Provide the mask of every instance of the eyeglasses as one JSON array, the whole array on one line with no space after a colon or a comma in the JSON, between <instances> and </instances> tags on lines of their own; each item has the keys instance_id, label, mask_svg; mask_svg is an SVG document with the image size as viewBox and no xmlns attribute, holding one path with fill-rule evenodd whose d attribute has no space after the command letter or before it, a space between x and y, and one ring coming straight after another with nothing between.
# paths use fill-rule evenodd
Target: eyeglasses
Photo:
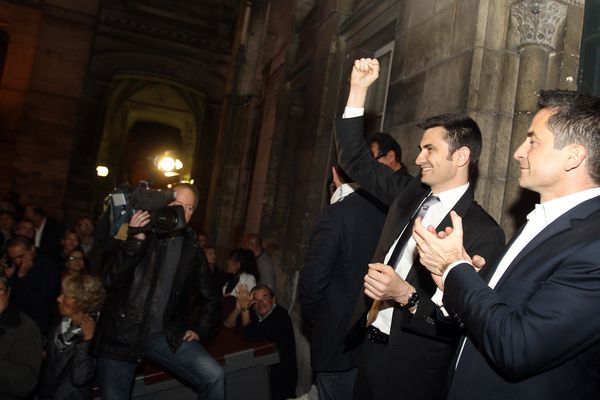
<instances>
[{"instance_id":1,"label":"eyeglasses","mask_svg":"<svg viewBox=\"0 0 600 400\"><path fill-rule=\"evenodd\" d=\"M374 157L375 160L378 160L386 155L388 153L383 153L383 152Z\"/></svg>"},{"instance_id":2,"label":"eyeglasses","mask_svg":"<svg viewBox=\"0 0 600 400\"><path fill-rule=\"evenodd\" d=\"M68 259L69 261L82 260L84 259L84 256L69 256Z\"/></svg>"}]
</instances>

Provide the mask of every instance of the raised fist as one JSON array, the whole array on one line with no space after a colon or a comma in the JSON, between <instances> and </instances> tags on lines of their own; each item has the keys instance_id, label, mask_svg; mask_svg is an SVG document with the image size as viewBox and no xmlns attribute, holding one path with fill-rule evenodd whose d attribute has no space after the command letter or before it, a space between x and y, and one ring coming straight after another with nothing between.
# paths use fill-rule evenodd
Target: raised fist
<instances>
[{"instance_id":1,"label":"raised fist","mask_svg":"<svg viewBox=\"0 0 600 400\"><path fill-rule=\"evenodd\" d=\"M380 68L379 63L377 59L362 58L355 61L352 69L350 86L357 86L367 88L378 78Z\"/></svg>"}]
</instances>

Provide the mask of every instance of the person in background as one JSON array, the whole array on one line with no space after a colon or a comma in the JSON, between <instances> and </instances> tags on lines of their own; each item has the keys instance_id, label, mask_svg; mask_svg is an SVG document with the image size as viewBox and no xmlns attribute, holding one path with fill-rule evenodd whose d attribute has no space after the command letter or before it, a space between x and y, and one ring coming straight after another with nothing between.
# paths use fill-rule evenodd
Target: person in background
<instances>
[{"instance_id":1,"label":"person in background","mask_svg":"<svg viewBox=\"0 0 600 400\"><path fill-rule=\"evenodd\" d=\"M258 285L249 292L245 287L240 287L238 295L238 307L234 310L236 314L243 331L244 338L249 341L271 341L275 343L279 354L280 362L271 367L270 377L271 395L271 400L282 400L295 397L295 393L297 381L297 374L296 351L293 325L286 309L277 304L273 291L267 285Z\"/></svg>"},{"instance_id":2,"label":"person in background","mask_svg":"<svg viewBox=\"0 0 600 400\"><path fill-rule=\"evenodd\" d=\"M242 247L246 249L251 250L255 257L259 276L258 283L269 286L274 292L276 287L276 271L272 260L263 245L262 239L259 234L249 233L244 235L242 242Z\"/></svg>"},{"instance_id":3,"label":"person in background","mask_svg":"<svg viewBox=\"0 0 600 400\"><path fill-rule=\"evenodd\" d=\"M216 285L219 287L223 287L224 279L223 272L217 264L217 259L216 255L215 246L211 244L204 245L204 252L207 259L209 271L211 276L214 280Z\"/></svg>"},{"instance_id":4,"label":"person in background","mask_svg":"<svg viewBox=\"0 0 600 400\"><path fill-rule=\"evenodd\" d=\"M88 272L87 261L84 252L79 248L75 248L70 252L66 262L65 263L66 268L63 272L62 279L64 280L66 277L80 275L84 274Z\"/></svg>"},{"instance_id":5,"label":"person in background","mask_svg":"<svg viewBox=\"0 0 600 400\"><path fill-rule=\"evenodd\" d=\"M88 353L90 343L95 331L95 317L102 307L106 294L100 279L87 274L68 275L63 281L61 293L57 299L59 312L62 317L52 329L46 348L46 358L43 365L38 396L39 400L62 399L82 400L91 399L93 379L96 367L95 357Z\"/></svg>"},{"instance_id":6,"label":"person in background","mask_svg":"<svg viewBox=\"0 0 600 400\"><path fill-rule=\"evenodd\" d=\"M46 335L49 328L53 305L60 287L60 271L59 267L43 255L38 254L32 240L26 237L16 235L7 243L8 268L5 268L12 288L11 301L19 310L26 314L37 323L42 334Z\"/></svg>"},{"instance_id":7,"label":"person in background","mask_svg":"<svg viewBox=\"0 0 600 400\"><path fill-rule=\"evenodd\" d=\"M255 287L257 281L256 276L258 275L257 271L256 262L253 253L248 250L239 248L231 251L227 261L226 273L230 274L230 278L223 284L223 295L237 297L239 285L243 285L249 290Z\"/></svg>"},{"instance_id":8,"label":"person in background","mask_svg":"<svg viewBox=\"0 0 600 400\"><path fill-rule=\"evenodd\" d=\"M5 211L0 211L0 254L3 253L7 242L11 239L14 233L13 232L16 222L14 217L12 213L8 211L4 210Z\"/></svg>"},{"instance_id":9,"label":"person in background","mask_svg":"<svg viewBox=\"0 0 600 400\"><path fill-rule=\"evenodd\" d=\"M146 211L136 211L130 219L127 240L109 256L103 270L103 281L108 293L97 327L92 351L98 355L98 381L103 397L110 400L129 399L137 365L143 357L147 357L192 385L199 397L205 400L223 400L225 395L223 368L206 350L199 340L209 338L214 325L219 321L219 289L209 277L206 258L198 244L195 232L187 225L198 204L198 191L191 183L181 183L174 187L175 199L167 206L183 208L186 226L176 231L164 234L143 230L150 222L150 214ZM194 296L200 308L199 318L191 319L192 308L188 305Z\"/></svg>"},{"instance_id":10,"label":"person in background","mask_svg":"<svg viewBox=\"0 0 600 400\"><path fill-rule=\"evenodd\" d=\"M94 223L91 218L87 217L80 217L75 226L74 231L78 236L80 241L80 245L86 255L87 256L93 246L94 242L94 237L95 227Z\"/></svg>"},{"instance_id":11,"label":"person in background","mask_svg":"<svg viewBox=\"0 0 600 400\"><path fill-rule=\"evenodd\" d=\"M34 243L40 254L43 254L57 264L61 262L60 252L61 246L60 242L63 237L65 229L64 225L59 221L55 219L47 217L46 214L42 208L37 206L30 205L25 208L25 217L33 222L35 229Z\"/></svg>"},{"instance_id":12,"label":"person in background","mask_svg":"<svg viewBox=\"0 0 600 400\"><path fill-rule=\"evenodd\" d=\"M201 232L200 231L197 235L197 239L200 246L200 247L204 249L208 242L208 239L207 235Z\"/></svg>"},{"instance_id":13,"label":"person in background","mask_svg":"<svg viewBox=\"0 0 600 400\"><path fill-rule=\"evenodd\" d=\"M331 204L324 209L314 225L304 265L300 272L298 292L303 318L312 324L310 340L311 361L320 400L342 400L351 399L358 365L358 351L344 349L344 339L352 322L352 313L362 296L363 277L368 271L368 264L375 249L385 218L385 207L365 191L350 185L352 180L335 164L332 168L333 181L335 189L331 197ZM397 160L393 153L391 159ZM396 149L388 151L395 153Z\"/></svg>"},{"instance_id":14,"label":"person in background","mask_svg":"<svg viewBox=\"0 0 600 400\"><path fill-rule=\"evenodd\" d=\"M31 220L27 219L21 219L16 223L14 234L27 237L33 240L35 239L35 228L34 224Z\"/></svg>"},{"instance_id":15,"label":"person in background","mask_svg":"<svg viewBox=\"0 0 600 400\"><path fill-rule=\"evenodd\" d=\"M66 262L72 250L80 247L80 243L79 238L75 232L70 230L66 230L61 241L61 250L60 254L63 262Z\"/></svg>"},{"instance_id":16,"label":"person in background","mask_svg":"<svg viewBox=\"0 0 600 400\"><path fill-rule=\"evenodd\" d=\"M17 399L24 398L36 387L42 359L42 340L39 329L34 321L10 303L11 288L8 279L0 273L0 399Z\"/></svg>"}]
</instances>

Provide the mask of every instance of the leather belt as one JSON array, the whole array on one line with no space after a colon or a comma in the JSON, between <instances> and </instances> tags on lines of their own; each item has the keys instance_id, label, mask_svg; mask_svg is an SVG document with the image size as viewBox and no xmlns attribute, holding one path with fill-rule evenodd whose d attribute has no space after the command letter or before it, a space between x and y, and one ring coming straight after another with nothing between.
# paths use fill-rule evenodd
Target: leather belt
<instances>
[{"instance_id":1,"label":"leather belt","mask_svg":"<svg viewBox=\"0 0 600 400\"><path fill-rule=\"evenodd\" d=\"M387 345L389 340L389 335L380 331L379 329L371 325L367 328L367 338L370 342L380 344Z\"/></svg>"}]
</instances>

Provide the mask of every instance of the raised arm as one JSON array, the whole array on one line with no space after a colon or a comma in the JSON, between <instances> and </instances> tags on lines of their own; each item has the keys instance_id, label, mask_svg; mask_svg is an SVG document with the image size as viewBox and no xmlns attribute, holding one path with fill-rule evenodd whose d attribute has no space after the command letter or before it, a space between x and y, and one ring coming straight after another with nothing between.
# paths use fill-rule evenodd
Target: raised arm
<instances>
[{"instance_id":1,"label":"raised arm","mask_svg":"<svg viewBox=\"0 0 600 400\"><path fill-rule=\"evenodd\" d=\"M407 174L396 172L387 166L378 162L371 153L364 140L364 122L362 116L368 89L379 76L379 62L375 59L361 59L355 61L350 78L350 89L344 118L337 120L335 133L338 157L338 161L348 175L352 177L359 185L388 207L398 195L411 184L420 189L420 182ZM358 117L352 118L355 114Z\"/></svg>"}]
</instances>

